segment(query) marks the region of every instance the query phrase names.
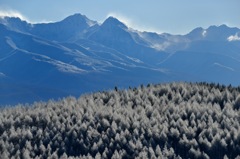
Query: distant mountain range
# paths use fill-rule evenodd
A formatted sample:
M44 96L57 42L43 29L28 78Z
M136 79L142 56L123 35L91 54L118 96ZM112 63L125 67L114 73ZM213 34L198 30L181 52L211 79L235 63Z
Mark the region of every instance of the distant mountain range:
M174 35L166 33L160 34L149 32L141 32L127 26L114 17L109 17L101 24L95 21L89 19L85 16L80 14L76 14L66 18L59 22L35 24L31 24L18 18L8 17L0 18L0 104L15 104L19 102L32 102L38 100L46 100L70 95L77 96L83 93L111 89L115 86L122 88L142 84L160 82L183 81L192 81L190 82L203 81L236 85L240 84L240 28L232 28L225 25L217 26L211 26L207 29L201 28L197 28L185 35Z

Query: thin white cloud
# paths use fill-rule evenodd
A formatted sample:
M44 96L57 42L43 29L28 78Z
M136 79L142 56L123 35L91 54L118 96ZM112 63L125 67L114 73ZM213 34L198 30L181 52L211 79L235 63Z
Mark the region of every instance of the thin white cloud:
M230 41L240 41L240 35L239 37L238 33L237 33L234 35L229 36L227 40Z
M152 27L147 26L143 26L143 25L138 23L132 19L128 18L130 17L125 16L122 14L114 12L110 12L106 17L106 18L110 17L114 17L118 19L118 20L122 22L129 27L136 30L141 31L145 31L152 32L161 33L163 32L159 30Z
M28 19L19 12L14 10L0 10L0 18L7 17L13 17L20 18L21 20L30 21Z

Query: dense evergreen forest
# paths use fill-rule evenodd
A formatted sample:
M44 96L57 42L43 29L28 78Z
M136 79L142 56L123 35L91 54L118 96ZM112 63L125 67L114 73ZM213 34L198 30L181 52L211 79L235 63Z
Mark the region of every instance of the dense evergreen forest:
M116 88L113 90L83 95L78 99L70 97L57 101L39 102L29 105L19 105L12 107L1 108L0 113L0 158L21 158L25 159L32 158L59 158L63 159L68 158L136 158L211 158L217 159L228 158L240 158L240 87L225 86L217 84L199 83L172 83L165 84L142 86L125 90L119 90Z

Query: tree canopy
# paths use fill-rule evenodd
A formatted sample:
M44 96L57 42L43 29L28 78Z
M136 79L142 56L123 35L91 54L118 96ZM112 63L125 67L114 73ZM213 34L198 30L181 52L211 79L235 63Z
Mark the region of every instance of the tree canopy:
M239 87L226 86L217 84L199 83L172 83L144 86L142 85L137 88L130 88L126 90L117 89L110 91L99 92L83 95L77 99L73 97L68 97L58 101L37 102L32 105L20 105L2 108L0 112L0 158L7 158L73 158L184 158L214 158L216 159L240 157L240 98Z

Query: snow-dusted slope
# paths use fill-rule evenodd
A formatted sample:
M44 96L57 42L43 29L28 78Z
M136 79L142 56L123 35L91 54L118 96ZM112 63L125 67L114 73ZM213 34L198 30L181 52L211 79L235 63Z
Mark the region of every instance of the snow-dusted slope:
M87 29L94 26L94 25L98 25L97 22L90 20L85 16L80 14L76 14L71 16L70 16L59 22L52 23L38 24L33 25L30 31L33 34L38 36L49 40L62 41L71 40L82 37L84 33L86 30Z
M10 103L13 104L19 102L30 102L36 100L45 100L51 98L56 98L68 95L75 95L77 96L84 92L94 91L106 89L116 86L128 87L130 85L134 85L147 82L148 78L143 76L148 72L150 76L154 75L151 80L152 82L160 80L164 73L164 71L154 66L150 66L142 62L138 59L124 54L115 50L94 42L86 40L80 40L75 43L66 42L62 43L43 39L32 35L14 31L0 24L0 32L1 34L0 41L3 47L1 47L0 62L0 70L1 74L0 79L1 83L0 84L0 104ZM134 78L130 76L134 74Z
M104 21L104 22L88 39L102 44L106 46L114 49L120 52L122 52L129 56L132 56L137 58L142 61L146 62L150 64L155 63L166 58L167 54L164 52L160 52L148 46L141 44L139 44L139 40L137 41L136 42L136 37L134 37L131 31L129 28L114 17L109 17L109 18Z

